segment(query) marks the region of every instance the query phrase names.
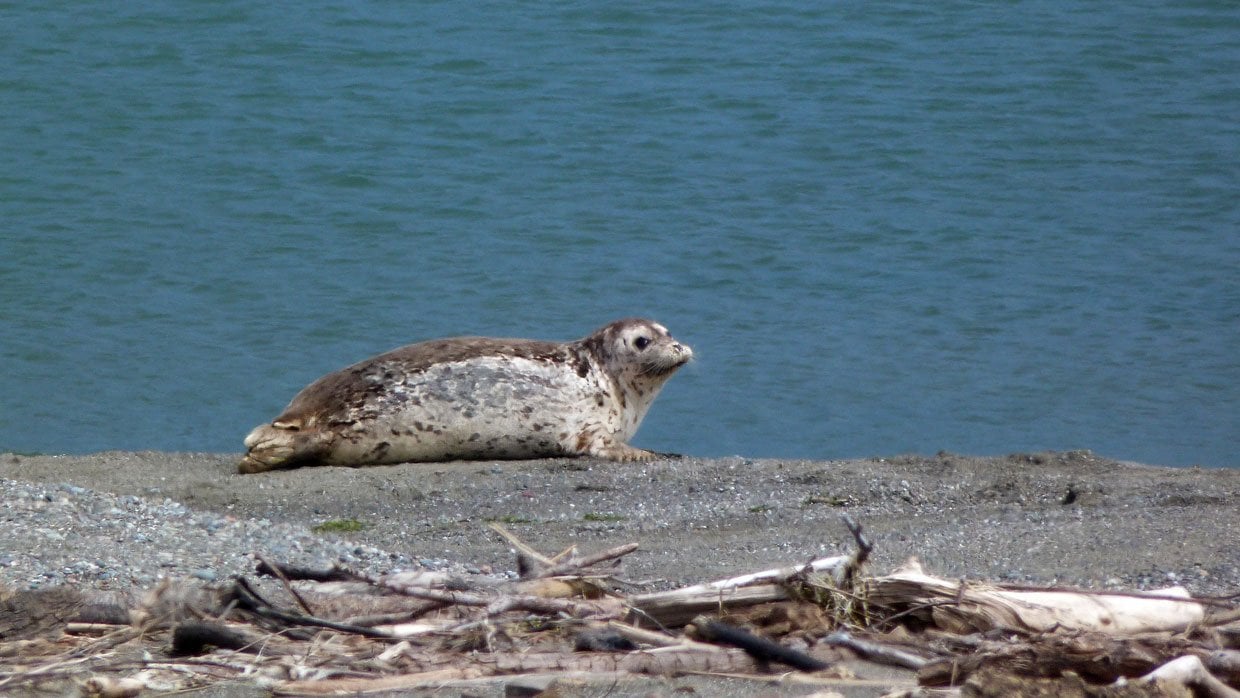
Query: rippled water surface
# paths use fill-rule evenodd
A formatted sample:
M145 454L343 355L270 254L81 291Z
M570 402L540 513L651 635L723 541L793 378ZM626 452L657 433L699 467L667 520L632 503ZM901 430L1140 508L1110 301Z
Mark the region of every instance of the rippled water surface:
M1167 464L1240 465L1240 4L1228 2L1024 3L641 3L252 3L170 1L158 4L7 4L0 48L0 451L81 452L115 448L239 451L242 436L320 374L408 341L462 333L573 339L618 316L651 315L696 349L699 360L670 383L636 439L644 447L703 455L838 457L946 450L975 453L1087 447L1109 456Z

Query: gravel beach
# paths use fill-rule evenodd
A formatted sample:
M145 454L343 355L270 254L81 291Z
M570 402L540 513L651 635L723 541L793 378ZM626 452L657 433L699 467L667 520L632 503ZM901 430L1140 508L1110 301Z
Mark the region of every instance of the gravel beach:
M798 562L847 550L852 543L839 518L846 512L862 524L876 546L870 571L883 573L916 555L930 572L947 576L1027 583L1142 588L1181 584L1197 595L1240 593L1240 469L1161 468L1114 461L1083 451L984 457L945 454L842 461L803 461L683 458L638 465L575 460L411 464L353 469L328 466L239 476L234 454L108 452L84 456L0 455L3 524L0 528L0 584L10 589L44 588L66 583L85 589L129 593L150 587L163 577L221 580L252 571L256 554L292 564L323 566L338 563L371 573L425 568L510 575L515 563L510 547L486 526L498 520L539 550L554 552L576 543L586 553L629 542L641 544L626 560L622 577L657 589ZM315 532L316 525L356 521L361 531Z

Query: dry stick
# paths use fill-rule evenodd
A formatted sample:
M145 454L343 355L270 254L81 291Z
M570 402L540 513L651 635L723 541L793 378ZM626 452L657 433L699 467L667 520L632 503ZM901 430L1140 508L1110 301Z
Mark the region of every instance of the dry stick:
M1190 687L1195 695L1202 695L1208 698L1240 698L1240 692L1225 684L1207 670L1198 657L1189 655L1169 661L1136 680L1143 683L1153 683L1159 680L1180 683Z
M260 554L255 554L260 563L267 566L281 582L286 591L292 596L307 615L314 616L315 612L301 595L292 587L290 582L281 569L270 563Z
M930 660L909 652L856 638L846 631L836 631L826 636L822 641L826 644L845 647L855 652L863 658L874 662L918 670L927 664Z
M603 552L555 565L536 574L534 578L542 578L566 575L608 560L618 558L633 552L639 548L639 543L630 543Z
M563 613L576 618L619 613L619 608L608 605L564 599L524 596L491 597L469 593L435 590L417 587L405 587L390 584L386 587L412 597L441 602L446 605L458 605L478 607L484 607L484 618L491 618L511 610L521 610L544 615L554 615ZM477 621L467 621L459 625L447 628L446 632L456 632L471 625Z
M405 585L384 580L375 580L374 584L406 596L440 602L446 605L485 606L495 601L494 597L468 592L462 592L432 589L413 585Z
M805 564L765 570L726 579L683 587L669 591L638 595L632 600L639 601L649 598L674 598L678 596L687 596L702 592L732 591L742 587L765 583L780 583L813 572L833 571L849 561L845 556L833 556L833 557L817 559Z
M432 611L444 608L447 604L437 601L428 601L422 605L397 612L351 616L341 620L350 624L369 627L380 625L396 624L415 620Z
M239 577L234 585L234 591L240 599L243 607L259 615L292 624L325 628L377 639L395 639L392 634L378 631L371 628L341 623L310 616L304 616L279 610L263 601L250 587L245 578Z
M550 558L550 560L553 564L557 564L561 562L575 554L577 550L576 544L571 544L563 550Z
M662 647L678 645L682 643L681 639L673 636L645 629L615 620L611 620L606 625L628 639L633 641Z
M81 656L97 656L108 650L141 636L146 629L124 626L87 644L76 647L65 655L74 657Z
M374 677L335 677L318 680L292 680L279 683L272 687L272 693L277 696L356 695L381 692L390 695L395 692L434 685L449 681L470 678L470 672L463 668L447 668L416 673Z
M803 579L811 573L834 572L840 566L848 563L846 556L834 556L811 561L807 564L767 570L667 591L630 596L626 599L632 614L640 616L661 627L683 625L696 615L709 609L737 605L750 605L767 601L786 600L789 596L783 583L793 579Z
M385 615L400 616L393 622L411 621L432 612L457 603L464 605L485 605L482 603L472 604L441 597L419 596L414 590L434 591L428 588L412 584L402 584L386 578L359 575L355 578L377 588L388 590L406 596L425 599L428 603L417 608L404 611L399 614L381 614L370 617L357 617L351 621L363 626L383 624ZM480 600L486 597L477 596ZM460 594L463 592L454 592Z
M678 675L688 672L735 672L756 669L754 659L733 648L720 648L718 652L699 652L685 651L665 652L645 651L621 653L603 652L573 652L567 656L562 652L540 653L503 652L495 655L494 664L489 667L492 672L502 674L539 674L549 672L579 671L589 674L607 674L601 680L614 687L615 673L639 674Z
M609 627L628 639L633 641L656 646L660 648L707 651L726 651L726 649L712 644L699 642L683 637L675 637L627 624L620 621L612 620L607 623Z
M487 606L485 614L489 617L494 617L510 610L520 610L548 615L563 613L576 618L580 618L610 613L614 614L619 612L619 607L575 601L570 599L549 598L528 596L515 596L501 599Z
M491 522L488 526L515 547L519 552L523 553L532 559L547 567L553 566L555 562L521 540L514 534L498 523Z
M716 589L702 589L694 587L678 590L629 597L626 601L634 618L641 617L662 628L683 626L699 614L713 611L717 613L732 608L788 599L789 595L784 585L773 584Z
M173 662L147 661L132 663L132 667L127 664L118 664L111 668L118 670L126 669L134 671L151 670L167 670L195 676L207 675L213 678L224 676L231 676L252 674L256 665L262 661L262 657L255 656L244 662L232 662L221 659L217 656L207 657L189 657Z
M883 621L890 622L905 616L924 610L940 606L955 606L961 603L956 600L940 601L928 602L914 606L889 616L883 617ZM1007 629L1013 632L1021 632L1017 629Z
M566 613L575 617L580 617L609 612L616 610L604 605L580 602L571 600L528 596L514 596L495 598L472 593L444 591L413 587L403 587L399 585L387 585L392 589L406 595L448 604L481 607L487 607L485 612L488 617L498 615L509 610L524 610L537 613L551 614Z
M829 668L830 664L804 653L752 634L739 628L703 617L696 618L693 624L702 638L713 642L732 645L742 649L757 661L773 661L785 664L804 671L816 671Z
M1208 625L1224 625L1236 620L1240 620L1240 608L1214 614L1206 619Z
M89 635L108 634L122 628L126 628L131 626L118 624L96 623L70 622L64 626L64 633L71 635Z
M873 551L873 546L864 535L862 528L849 514L842 514L841 518L857 545L857 550L847 563L837 570L835 580L837 586L842 586L847 583L851 582L864 563L868 560L869 554Z
M862 527L848 514L842 514L841 518L846 527L853 536L858 546L859 555L857 555L856 564L860 565L866 561L870 553L873 549L873 545L865 538Z
M0 687L19 679L23 680L37 676L54 675L59 670L89 662L99 658L95 655L70 659L63 659L38 666L31 669L13 673L6 677L0 678Z
M338 566L334 566L328 569L315 569L280 563L273 565L260 559L260 562L256 569L256 574L273 576L280 574L292 580L302 580L320 582L327 582L340 581L344 582L357 581L365 581L363 577Z

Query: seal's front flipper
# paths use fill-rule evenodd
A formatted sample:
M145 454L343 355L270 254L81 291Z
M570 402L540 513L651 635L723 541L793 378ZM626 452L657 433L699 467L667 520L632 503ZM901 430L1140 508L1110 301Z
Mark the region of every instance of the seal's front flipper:
M613 442L590 449L588 455L620 462L650 462L664 457L666 455L634 447L627 444Z

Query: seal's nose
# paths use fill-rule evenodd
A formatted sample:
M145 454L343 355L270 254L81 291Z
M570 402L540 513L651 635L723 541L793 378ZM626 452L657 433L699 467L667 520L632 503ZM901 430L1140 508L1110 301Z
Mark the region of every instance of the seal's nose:
M681 355L684 360L689 360L693 358L693 351L689 346L676 341L672 347L674 352Z

